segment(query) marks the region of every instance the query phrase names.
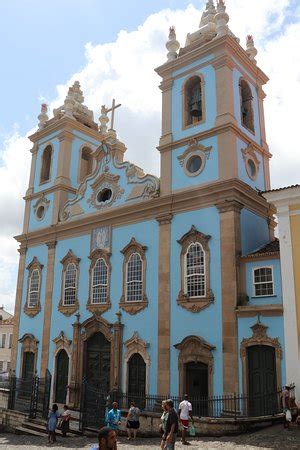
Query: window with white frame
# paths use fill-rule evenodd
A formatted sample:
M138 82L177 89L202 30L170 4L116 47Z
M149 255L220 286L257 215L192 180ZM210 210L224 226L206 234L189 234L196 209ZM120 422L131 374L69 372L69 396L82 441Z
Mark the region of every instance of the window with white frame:
M106 263L103 258L99 258L96 262L92 271L92 304L102 304L107 302L108 278L108 268Z
M188 248L187 252L185 256L185 294L189 297L201 297L205 296L206 291L205 280L205 254L202 247L200 243L196 242L191 244Z
M70 305L74 305L76 301L77 279L77 269L75 263L69 263L66 268L64 275L64 286L63 305L66 306Z
M39 269L33 269L31 273L29 282L28 301L28 306L29 308L33 308L37 306L39 302L40 286L40 273Z
M274 295L273 272L273 268L271 267L262 267L258 268L255 268L253 271L254 292L254 296L267 296Z
M137 253L132 253L128 260L127 264L126 285L126 301L130 302L141 301L143 300L143 262L141 256Z

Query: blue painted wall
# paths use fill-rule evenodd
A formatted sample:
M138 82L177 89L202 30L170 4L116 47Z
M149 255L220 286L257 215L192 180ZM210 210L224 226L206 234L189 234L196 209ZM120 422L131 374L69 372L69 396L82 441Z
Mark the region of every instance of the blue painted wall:
M241 233L242 255L245 255L258 249L266 244L270 241L269 237L269 233L267 220L248 210L244 208L241 212Z
M174 345L181 342L184 338L190 335L195 335L203 338L210 344L216 347L213 352L214 360L213 391L215 395L222 394L223 379L222 370L222 325L221 302L221 267L219 214L216 208L212 207L205 209L177 214L173 218L171 232L171 395L177 395L179 386L178 367L178 360L179 350L175 349ZM181 245L176 241L189 231L193 224L198 230L207 235L211 235L209 242L209 246L211 259L210 268L210 274L211 288L215 296L215 302L205 309L197 313L190 312L177 305L177 300L180 287L180 261Z
M282 295L281 278L280 259L271 259L260 261L258 260L245 263L246 275L246 292L249 298L249 305L254 305L277 304L282 304ZM273 267L274 292L274 296L265 296L255 297L253 274L253 270L261 267Z
M187 147L187 146L182 147L174 149L172 153L172 190L173 190L191 187L212 181L216 181L218 178L218 146L217 137L215 136L198 142L206 147L212 146L212 150L210 152L203 170L199 175L195 176L189 176L185 174L183 166L181 166L177 157L183 154Z

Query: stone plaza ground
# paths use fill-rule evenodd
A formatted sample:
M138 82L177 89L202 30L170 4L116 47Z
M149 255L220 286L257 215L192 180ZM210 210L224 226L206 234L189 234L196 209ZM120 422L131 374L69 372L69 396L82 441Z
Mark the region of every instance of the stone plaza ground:
M217 438L196 438L189 447L184 446L178 441L175 447L179 449L188 448L192 450L201 449L214 449L214 448L247 450L258 449L262 450L265 449L300 449L300 427L292 427L290 431L284 430L280 424L272 427L248 434L236 436ZM48 446L46 438L18 435L5 433L0 435L0 450L42 450L50 448L55 449L89 449L91 444L95 442L95 438L83 437L72 437L64 439L59 437L56 445ZM118 450L140 449L144 450L159 449L159 439L152 439L141 438L134 442L127 442L126 437L121 437L118 444Z

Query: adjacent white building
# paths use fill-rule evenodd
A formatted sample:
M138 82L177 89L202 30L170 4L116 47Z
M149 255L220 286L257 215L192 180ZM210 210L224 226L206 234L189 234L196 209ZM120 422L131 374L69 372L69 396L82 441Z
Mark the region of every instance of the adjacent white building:
M10 371L11 355L12 340L13 330L13 315L4 310L3 304L0 308L0 374L6 372Z

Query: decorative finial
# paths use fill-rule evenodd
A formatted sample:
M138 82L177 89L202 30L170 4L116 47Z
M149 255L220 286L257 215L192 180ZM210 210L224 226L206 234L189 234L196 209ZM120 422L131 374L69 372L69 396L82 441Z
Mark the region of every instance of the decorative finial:
M226 12L226 8L224 0L218 0L217 7L217 14L215 15L216 25L217 36L215 37L221 37L226 35L229 34L229 29L227 24L229 20L229 16Z
M213 0L208 0L206 4L206 7L203 13L200 21L199 28L200 28L210 23L214 22L214 18L216 13L215 5Z
M47 116L48 108L46 103L43 103L41 106L41 112L38 116L39 122L38 127L39 129L43 129L45 125L45 124L49 119L48 114Z
M256 64L257 62L255 58L255 57L257 54L257 50L254 45L254 40L252 35L247 35L246 46L247 47L246 52L251 60Z
M169 29L169 38L166 44L166 47L168 51L167 58L168 61L172 61L176 59L178 57L177 52L179 50L180 46L179 42L177 41L176 36L175 27L173 26L172 25Z
M109 121L109 119L107 115L108 113L108 108L104 105L102 105L101 108L101 114L99 118L100 126L99 125L99 130L100 134L107 134L107 124Z
M121 318L122 314L119 310L116 314L119 325L121 322Z

